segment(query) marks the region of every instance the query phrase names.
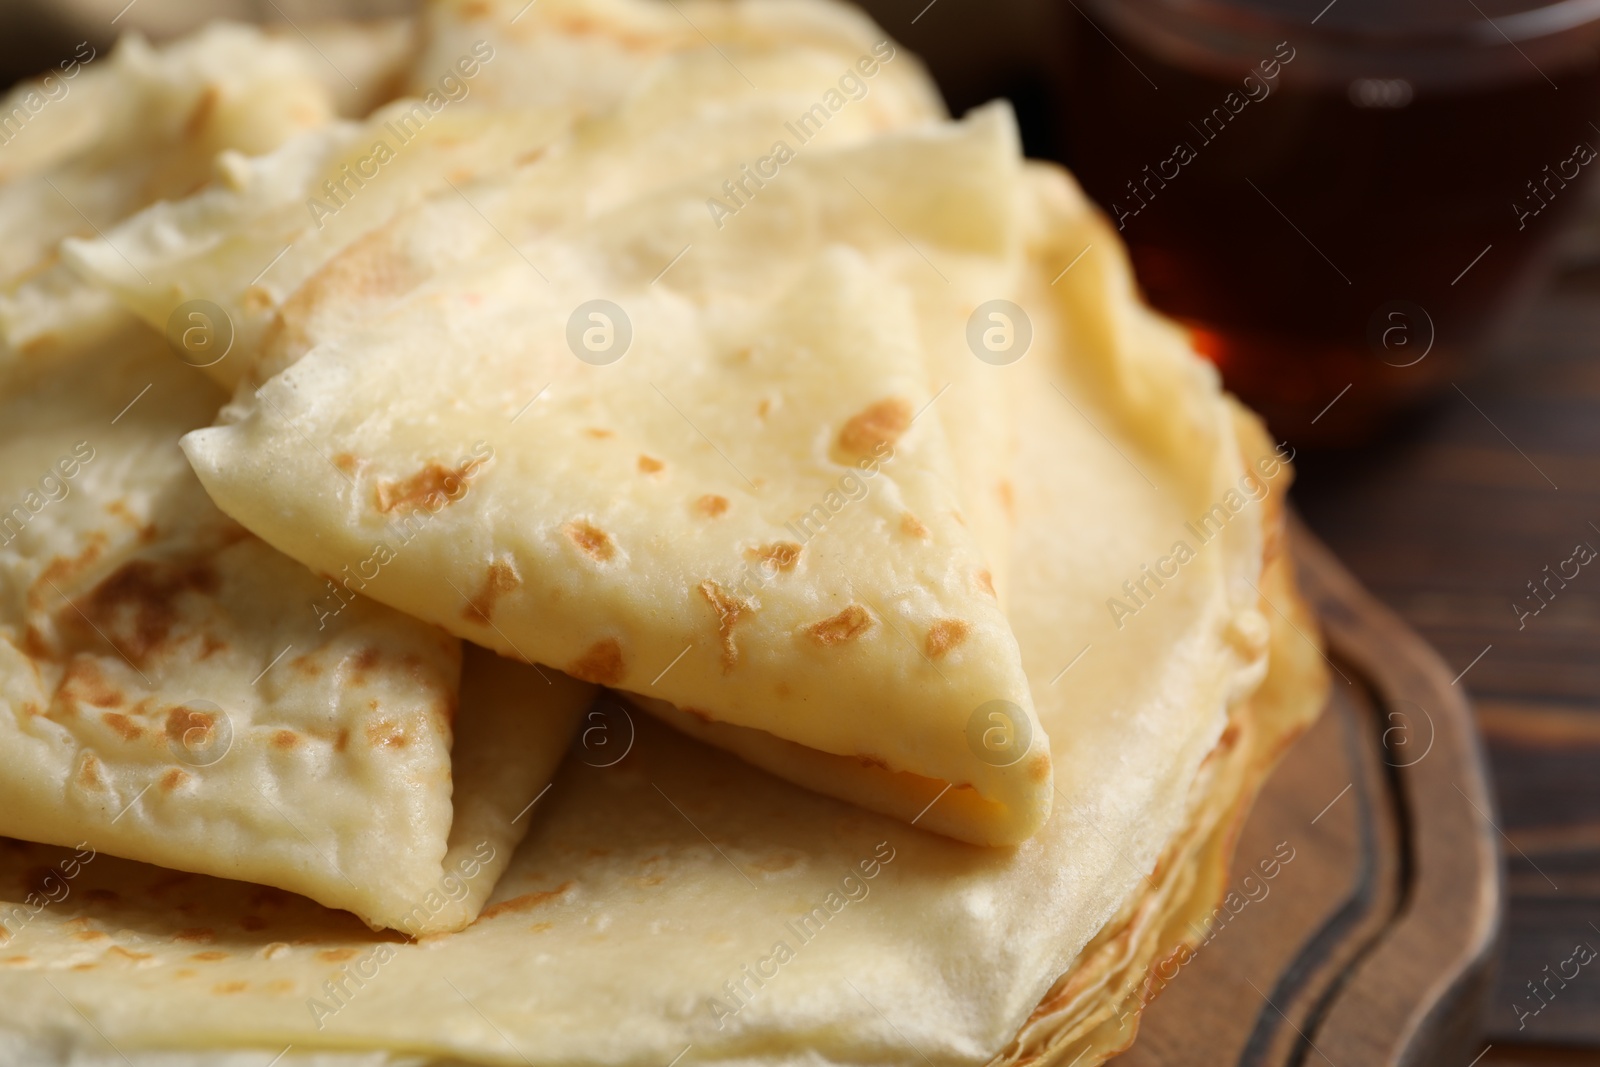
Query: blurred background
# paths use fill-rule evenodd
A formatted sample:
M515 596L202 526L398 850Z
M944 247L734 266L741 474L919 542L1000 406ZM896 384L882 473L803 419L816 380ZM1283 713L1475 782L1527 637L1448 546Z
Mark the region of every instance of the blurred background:
M1534 1017L1517 1018L1528 982L1584 942L1600 947L1600 567L1588 568L1600 540L1600 186L1600 0L915 0L870 0L864 6L891 34L926 59L955 114L1000 95L1016 105L1029 154L1065 161L1121 230L1148 298L1192 328L1198 344L1298 456L1297 508L1374 594L1431 641L1471 694L1492 765L1510 901L1505 946L1485 1023L1488 1064L1600 1064L1600 974L1580 977ZM364 18L406 14L410 0L52 0L0 8L0 76L7 85L71 55L82 40L104 50L121 29L167 38L218 16L294 26L335 14Z

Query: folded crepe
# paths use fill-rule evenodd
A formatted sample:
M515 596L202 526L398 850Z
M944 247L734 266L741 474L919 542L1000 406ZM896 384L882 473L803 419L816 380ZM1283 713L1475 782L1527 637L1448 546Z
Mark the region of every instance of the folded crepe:
M6 144L0 159L0 338L8 349L41 359L55 349L98 338L117 327L116 302L97 288L85 286L58 259L58 244L64 237L97 235L134 212L160 200L187 196L211 179L214 156L227 149L253 154L271 150L296 133L324 125L334 114L334 101L313 70L316 54L300 42L279 41L254 28L221 22L160 49L128 35L103 57L85 44L43 78L16 87L0 103Z
M965 123L797 160L719 237L704 206L707 178L660 191L546 237L542 282L519 254L503 249L440 275L359 328L324 343L231 409L227 424L187 438L189 456L218 506L280 549L316 569L332 572L412 497L442 487L452 498L407 553L361 587L362 593L508 655L554 664L581 678L657 697L680 709L675 718L737 728L738 750L783 774L978 844L1014 844L1038 830L1050 810L1050 760L992 574L1005 549L990 515L963 517L971 497L957 455L974 443L948 428L987 425L983 392L999 384L964 346L964 318L1004 280L1015 243L1017 141L1007 110L992 109ZM916 171L940 176L901 201L900 225L885 224L872 204ZM919 418L955 379L970 382L937 417ZM464 444L481 435L488 455L466 466ZM695 240L704 245L665 275L661 267ZM616 346L598 354L587 345L597 330ZM942 307L942 319L921 322L927 306Z
M393 944L307 905L204 879L169 886L159 870L102 859L80 869L63 901L36 909L0 951L0 990L9 1047L40 1062L229 1062L589 1064L702 1063L1097 1063L1118 1047L1150 961L1173 937L1173 925L1203 912L1231 826L1279 745L1319 702L1323 678L1314 650L1261 604L1255 587L1298 618L1281 557L1269 556L1286 470L1233 410L1182 336L1138 306L1114 233L1058 170L1031 167L1018 184L1029 242L1016 300L1033 321L1030 355L1001 370L1020 426L1010 620L1056 767L1060 799L1043 831L1013 849L975 848L791 785L641 717L627 758L605 768L570 762L543 803L548 808L476 925L421 945ZM0 856L0 892L21 905L31 871L66 869L73 855L29 846ZM1136 600L1119 588L1121 576L1143 584ZM190 926L211 939L199 954ZM1248 477L1262 500L1239 495Z
M218 164L223 179L188 199L156 205L95 240L67 242L66 257L78 270L158 329L188 300L207 299L224 313L234 336L233 351L203 368L225 386L264 381L313 346L392 304L442 269L509 246L523 250L534 273L539 255L529 244L577 218L615 208L652 188L725 166L728 179L756 188L743 172L773 152L775 136L801 144L783 125L799 119L811 150L846 145L883 131L943 117L937 94L915 60L830 7L804 6L830 15L806 45L779 44L775 32L791 20L778 19L762 44L681 40L614 87L621 105L584 121L586 107L557 90L577 75L563 64L546 64L522 41L501 42L486 26L434 38L415 66L416 95L390 104L361 124L337 123L313 130L258 158L226 153ZM657 4L631 0L601 30L586 21L585 40L631 42L641 22L659 19ZM808 110L847 73L860 96L823 124ZM762 26L790 9L788 5L740 4L740 25ZM532 79L549 91L524 86L504 99L494 87L505 77ZM528 9L523 26L549 21L553 8ZM739 70L729 66L725 46L738 54ZM439 22L455 9L438 9L431 17Z
M476 915L529 823L526 808L551 775L594 688L562 676L474 655L463 682L460 643L438 629L366 600L280 555L212 506L177 446L180 434L211 419L223 398L215 386L171 356L161 336L130 322L108 341L56 358L48 368L0 362L0 777L0 833L287 889L414 936L464 926ZM347 559L355 567L378 566L380 545L403 556L408 547L387 528Z

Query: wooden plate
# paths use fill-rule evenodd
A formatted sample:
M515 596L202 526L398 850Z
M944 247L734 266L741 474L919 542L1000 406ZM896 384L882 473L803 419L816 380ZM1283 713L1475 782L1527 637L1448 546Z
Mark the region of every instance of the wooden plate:
M1238 842L1223 921L1147 1011L1136 1044L1116 1061L1119 1067L1326 1064L1336 1067L1441 1064L1465 1067L1478 1051L1477 1028L1498 935L1502 894L1494 814L1483 755L1465 696L1432 648L1363 590L1321 543L1296 521L1291 536L1304 594L1320 615L1334 675L1329 705L1320 720L1286 755L1255 806Z

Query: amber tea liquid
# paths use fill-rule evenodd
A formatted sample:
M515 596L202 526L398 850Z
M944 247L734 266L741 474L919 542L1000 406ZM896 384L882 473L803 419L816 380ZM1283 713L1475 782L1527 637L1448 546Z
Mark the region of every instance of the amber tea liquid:
M1199 346L1219 364L1230 387L1266 414L1278 432L1310 443L1360 440L1421 398L1461 377L1557 227L1578 208L1600 159L1600 70L1591 25L1526 5L1448 5L1340 0L1312 24L1321 3L1186 4L1111 0L1084 4L1073 49L1067 137L1073 169L1128 242L1141 285L1154 305L1193 326Z

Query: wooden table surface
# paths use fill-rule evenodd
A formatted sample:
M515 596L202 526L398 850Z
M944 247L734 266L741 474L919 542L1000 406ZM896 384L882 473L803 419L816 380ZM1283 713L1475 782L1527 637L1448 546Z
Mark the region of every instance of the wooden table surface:
M1305 519L1371 591L1432 642L1469 690L1490 755L1509 898L1504 949L1484 1027L1488 1064L1600 1065L1600 959L1582 968L1570 961L1580 943L1600 951L1600 564L1579 567L1573 549L1584 541L1600 550L1600 268L1559 274L1521 317L1502 364L1460 385L1389 439L1353 455L1304 457L1295 497ZM1538 606L1527 583L1536 583L1549 604L1523 618L1513 605ZM1578 572L1564 583L1548 575Z

